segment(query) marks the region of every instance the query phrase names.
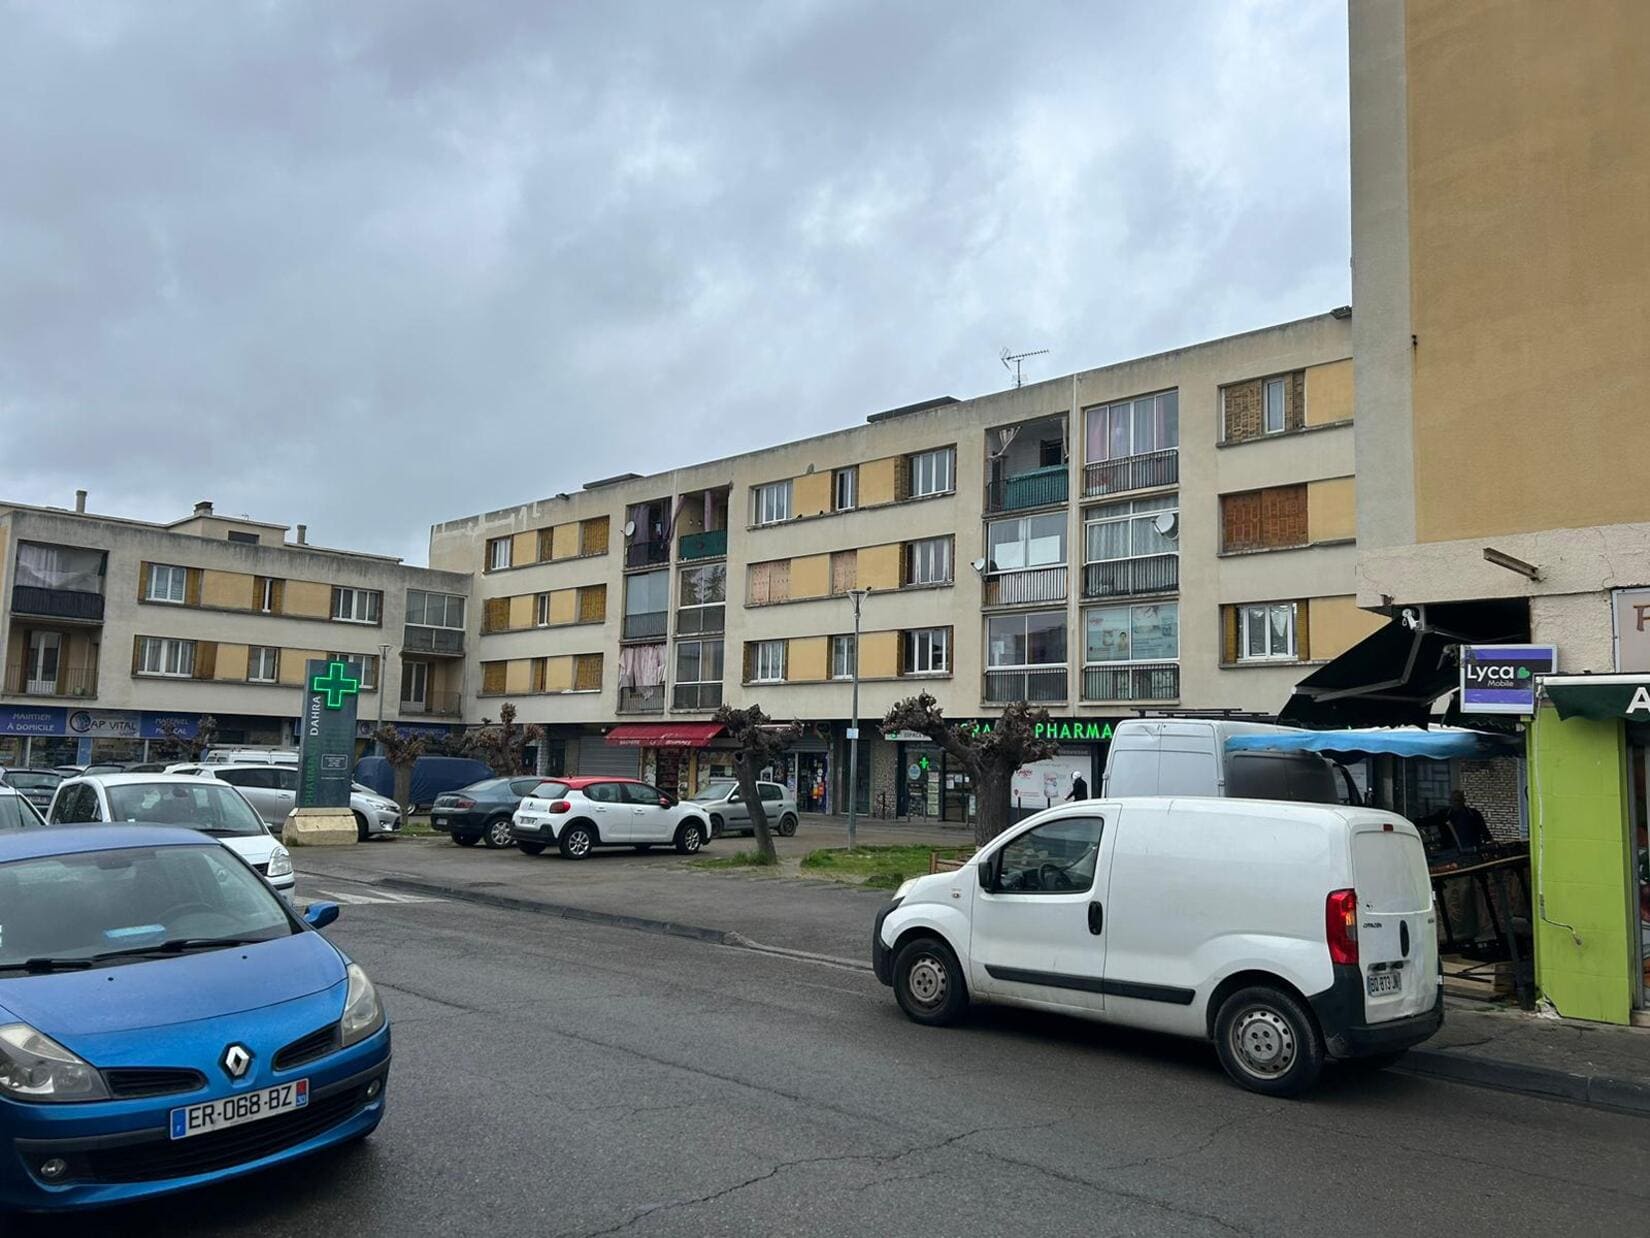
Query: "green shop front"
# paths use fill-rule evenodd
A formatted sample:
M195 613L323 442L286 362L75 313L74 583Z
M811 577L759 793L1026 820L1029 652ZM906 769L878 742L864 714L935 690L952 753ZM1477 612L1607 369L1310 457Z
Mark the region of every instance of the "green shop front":
M1112 733L1118 719L1056 716L1038 726L1037 735L1059 745L1054 757L1018 769L1011 787L1013 816L1018 820L1064 800L1071 791L1073 774L1082 776L1091 796L1098 794ZM968 773L939 747L917 732L897 732L885 736L895 746L897 770L895 815L962 823L973 820L975 813L973 789ZM996 720L982 717L971 724L978 730L990 730Z

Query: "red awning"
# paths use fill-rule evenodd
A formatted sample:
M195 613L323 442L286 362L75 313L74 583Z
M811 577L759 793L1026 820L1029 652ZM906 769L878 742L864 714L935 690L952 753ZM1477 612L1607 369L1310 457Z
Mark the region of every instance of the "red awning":
M724 729L719 723L680 723L676 724L631 724L615 726L605 737L607 744L628 747L661 747L700 748Z

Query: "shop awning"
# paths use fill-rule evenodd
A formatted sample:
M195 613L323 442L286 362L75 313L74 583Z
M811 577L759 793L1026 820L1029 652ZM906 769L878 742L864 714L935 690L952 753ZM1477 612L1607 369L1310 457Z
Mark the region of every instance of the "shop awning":
M1227 751L1310 751L1336 756L1392 755L1443 760L1453 758L1482 759L1491 757L1523 755L1522 737L1450 727L1403 727L1307 731L1293 733L1234 735L1225 741Z
M701 748L724 729L720 723L678 723L674 724L628 724L616 726L605 735L605 742L610 745L631 747Z
M1629 675L1600 675L1548 676L1541 679L1541 691L1552 702L1561 720L1578 717L1599 720L1629 720L1650 721L1650 676L1641 674Z

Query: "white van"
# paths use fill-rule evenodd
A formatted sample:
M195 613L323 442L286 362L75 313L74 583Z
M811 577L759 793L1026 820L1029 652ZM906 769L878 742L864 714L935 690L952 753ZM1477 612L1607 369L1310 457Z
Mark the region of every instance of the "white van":
M1433 899L1420 835L1411 822L1371 809L1223 799L1148 799L1083 801L1042 812L993 839L961 869L908 880L876 918L872 966L910 1018L926 1024L950 1024L974 1001L1026 1006L1214 1041L1224 1067L1236 1082L1258 1092L1291 1096L1313 1085L1326 1058L1390 1060L1437 1031L1443 1012Z
M1200 719L1130 719L1117 724L1108 751L1100 794L1109 798L1145 796L1200 796L1281 800L1330 804L1358 802L1356 789L1345 769L1320 754L1309 752L1255 751L1226 752L1226 740L1239 735L1300 734L1295 728L1240 721Z

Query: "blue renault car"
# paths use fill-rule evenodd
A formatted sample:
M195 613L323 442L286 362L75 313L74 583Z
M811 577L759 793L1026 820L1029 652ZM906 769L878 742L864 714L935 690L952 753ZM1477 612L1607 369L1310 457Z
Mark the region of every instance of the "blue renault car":
M386 1016L369 978L316 930L337 917L334 904L312 904L302 919L243 861L218 841L193 831L146 826L98 825L0 833L0 1210L51 1210L112 1204L212 1183L364 1138L382 1121L391 1052Z

